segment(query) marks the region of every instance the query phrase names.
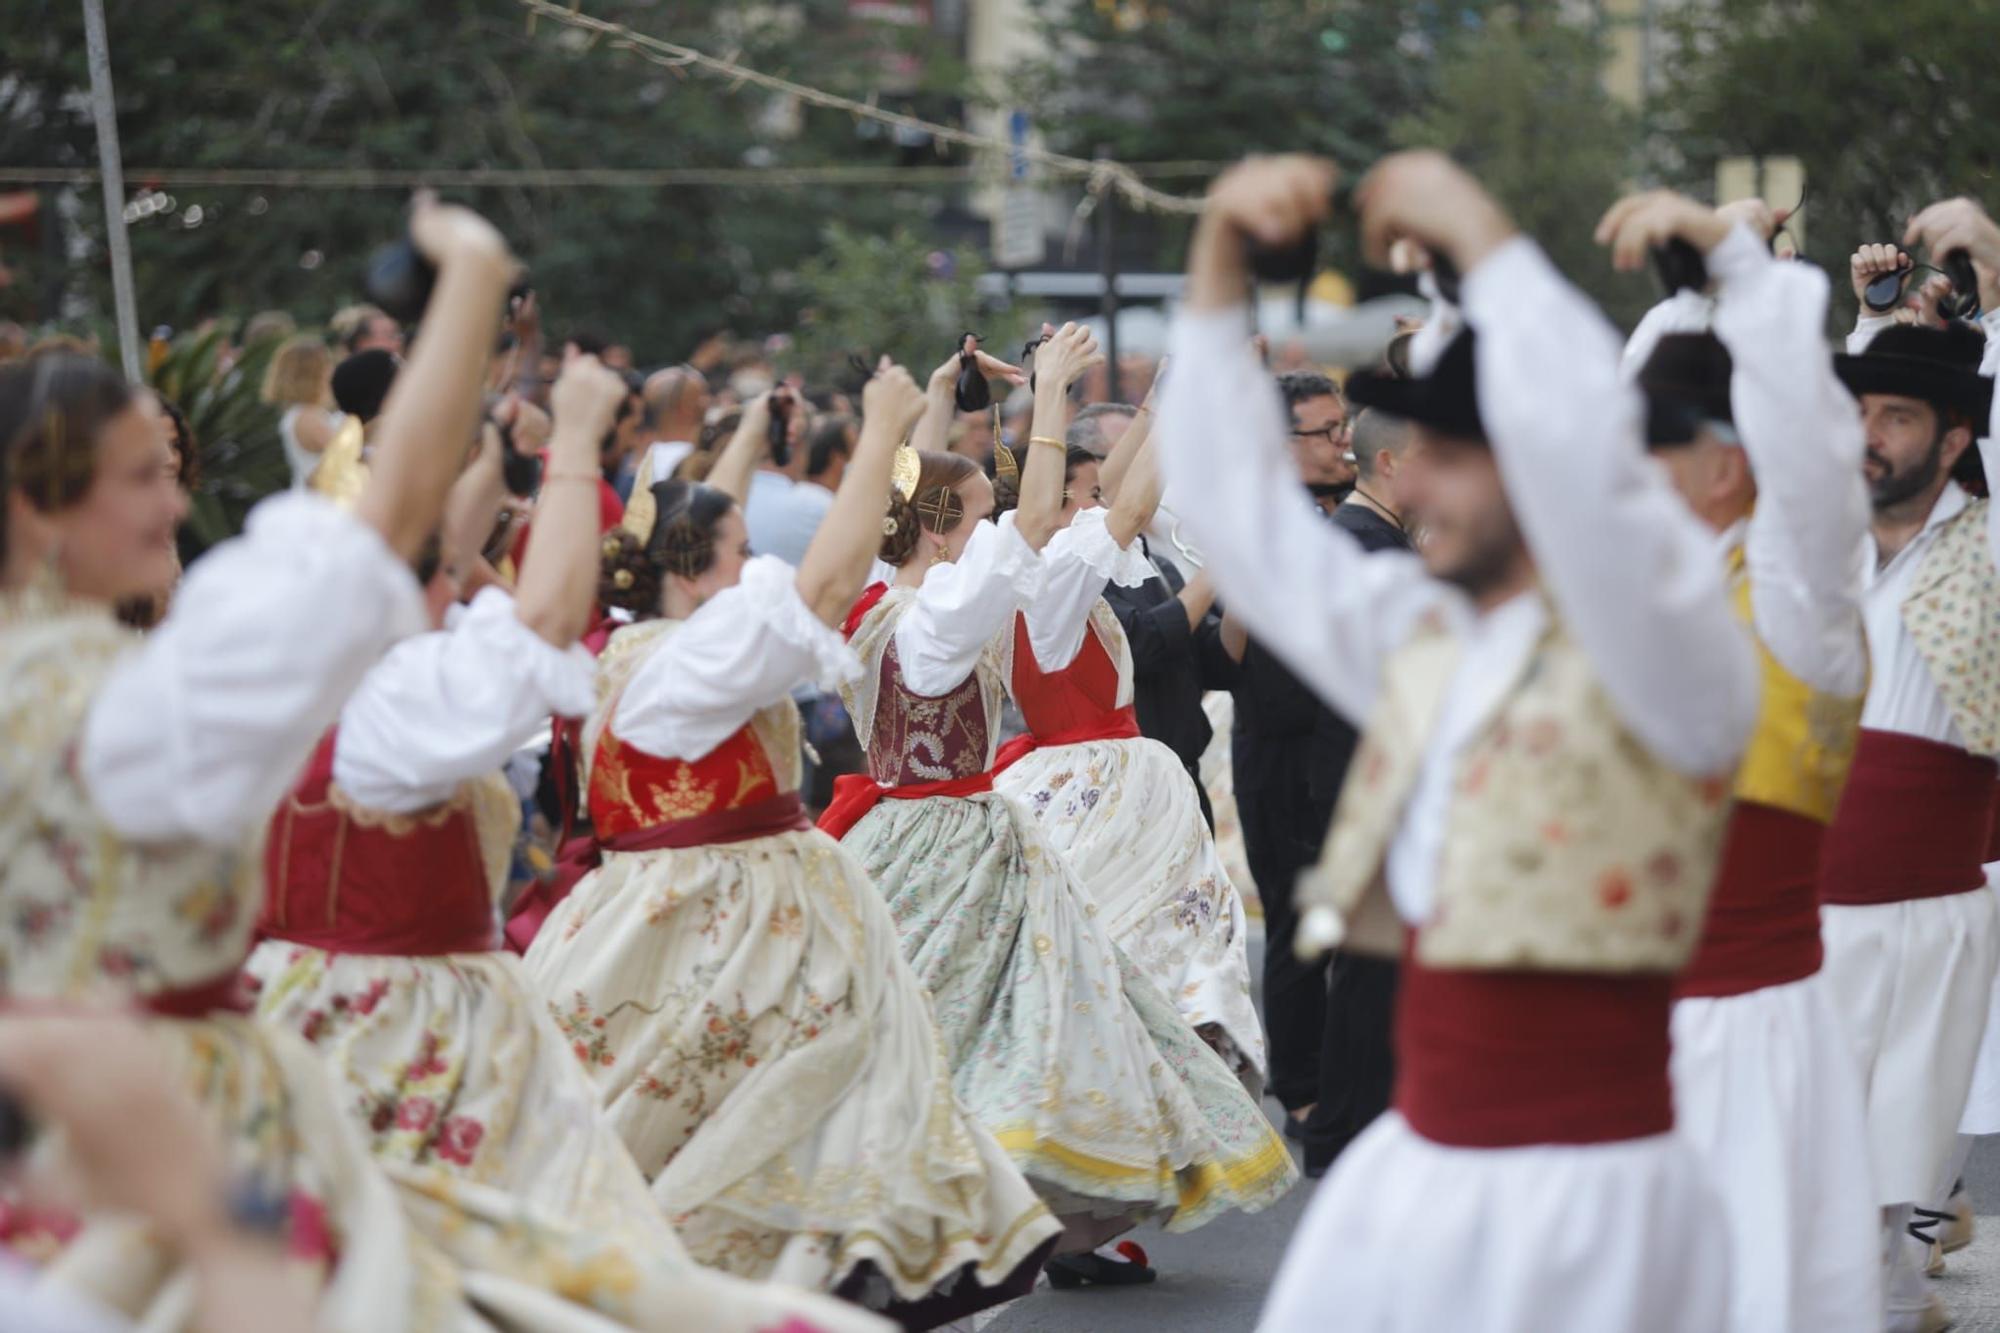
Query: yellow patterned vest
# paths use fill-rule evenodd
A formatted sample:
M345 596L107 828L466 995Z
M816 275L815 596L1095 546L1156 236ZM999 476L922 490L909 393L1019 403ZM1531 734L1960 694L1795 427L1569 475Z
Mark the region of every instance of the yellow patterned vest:
M261 879L257 840L239 850L218 849L191 841L140 845L129 842L112 829L91 801L75 762L88 707L119 658L139 645L138 635L116 624L107 608L16 594L0 598L0 996L120 1001L201 987L234 973L250 948Z
M1416 957L1434 968L1671 973L1685 962L1697 941L1727 813L1728 781L1686 778L1654 758L1620 721L1586 655L1553 618L1481 732L1460 756L1437 875L1434 914L1418 934ZM1458 641L1435 614L1383 665L1381 694L1356 753L1320 863L1301 885L1302 907L1329 906L1341 923L1335 939L1351 948L1384 951L1400 948L1402 933L1383 880L1384 857L1404 814L1460 654Z
M1732 601L1739 620L1752 631L1760 661L1761 695L1757 722L1737 774L1734 793L1738 799L1758 803L1827 824L1832 821L1856 747L1865 694L1845 697L1822 693L1787 670L1754 632L1751 585L1740 546L1731 554Z
M1972 499L1962 512L1942 524L1921 562L1902 607L1903 621L1970 752L1984 757L2000 757L2000 572L1996 570L1986 530L1989 499Z

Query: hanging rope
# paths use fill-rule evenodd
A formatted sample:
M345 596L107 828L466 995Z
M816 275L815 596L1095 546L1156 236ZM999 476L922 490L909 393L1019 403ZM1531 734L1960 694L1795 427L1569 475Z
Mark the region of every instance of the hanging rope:
M762 187L911 185L976 181L977 168L961 165L911 166L833 164L824 166L692 168L562 168L382 169L362 167L300 168L239 168L126 166L125 176L133 185L218 188L253 187L308 189L408 189L425 186L443 189L512 186L559 188ZM95 167L40 166L36 167L0 167L0 184L95 184L100 174ZM1192 160L1137 164L1127 168L1142 179L1206 178L1227 164Z
M671 70L695 68L729 79L733 88L749 84L816 106L981 151L1016 154L1060 174L1082 178L1092 197L1114 188L1137 208L1182 215L1199 213L1203 202L1199 197L1172 195L1148 186L1132 168L1111 160L1082 158L1032 146L1017 146L1002 139L880 108L872 101L859 101L758 71L726 58L714 56L581 12L578 0L562 5L549 0L518 0L527 11L531 34L538 16L590 34L589 46L608 39L609 49L627 51Z

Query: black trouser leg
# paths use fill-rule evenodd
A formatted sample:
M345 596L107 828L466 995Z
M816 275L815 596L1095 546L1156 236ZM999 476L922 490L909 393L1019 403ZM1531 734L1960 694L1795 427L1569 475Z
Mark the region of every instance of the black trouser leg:
M1238 791L1238 807L1248 862L1264 908L1266 935L1263 969L1263 1005L1269 1057L1268 1090L1288 1111L1311 1104L1318 1097L1320 1048L1326 1008L1326 966L1323 959L1305 963L1296 957L1293 945L1297 922L1292 892L1297 877L1316 857L1316 846L1309 847L1298 826L1310 816L1309 805L1283 784L1272 784L1250 793Z
M1305 1127L1305 1165L1315 1175L1325 1170L1358 1134L1390 1105L1394 1076L1392 1033L1399 964L1388 958L1337 951L1330 956L1329 983L1320 1058L1320 1081L1317 1103Z

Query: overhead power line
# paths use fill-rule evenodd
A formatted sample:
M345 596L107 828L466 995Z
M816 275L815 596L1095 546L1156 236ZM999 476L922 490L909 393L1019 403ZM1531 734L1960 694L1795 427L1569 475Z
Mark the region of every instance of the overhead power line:
M591 44L608 39L609 49L627 51L669 69L696 68L730 80L733 86L751 84L817 107L842 111L861 119L929 135L934 139L981 151L1019 155L1053 171L1084 179L1093 196L1114 188L1136 207L1165 213L1190 214L1199 212L1203 200L1194 196L1171 195L1148 186L1130 166L1111 160L1083 158L1009 141L882 108L872 100L860 101L762 72L734 61L642 33L627 26L582 13L579 0L564 5L548 0L518 0L528 12L530 32L539 16L590 34Z
M910 166L864 165L805 166L708 168L524 168L420 169L348 167L314 168L225 168L182 166L126 166L125 179L138 185L186 188L359 189L466 188L512 186L552 188L605 188L861 186L952 184L979 180L978 168L965 165ZM94 184L101 178L98 169L83 167L0 167L0 185ZM1214 175L1225 163L1193 160L1136 164L1122 168L1140 179L1201 179Z

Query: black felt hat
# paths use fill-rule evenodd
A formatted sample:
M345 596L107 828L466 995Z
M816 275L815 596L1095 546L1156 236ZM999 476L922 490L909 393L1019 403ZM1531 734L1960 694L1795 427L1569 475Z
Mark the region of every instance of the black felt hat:
M1475 334L1469 327L1460 331L1445 347L1427 377L1405 378L1378 371L1357 371L1348 377L1345 393L1351 402L1428 426L1445 434L1484 442L1488 437L1478 407L1475 365Z
M1893 395L1923 400L1941 413L1957 413L1970 418L1974 441L1988 433L1994 387L1992 378L1979 373L1986 339L1970 325L1954 321L1941 328L1896 324L1879 332L1861 355L1835 355L1836 372L1852 393ZM1953 478L1981 494L1986 494L1986 476L1976 443L1965 450L1953 468Z
M1853 394L1887 394L1924 400L1941 411L1957 412L1972 418L1977 436L1985 434L1992 403L1993 380L1978 373L1986 344L1982 335L1969 325L1954 322L1942 328L1894 324L1877 334L1862 354L1835 356L1836 372Z
M1693 443L1703 422L1733 423L1730 389L1734 363L1725 345L1712 332L1663 334L1637 376L1638 384L1648 399L1647 442L1653 449Z

